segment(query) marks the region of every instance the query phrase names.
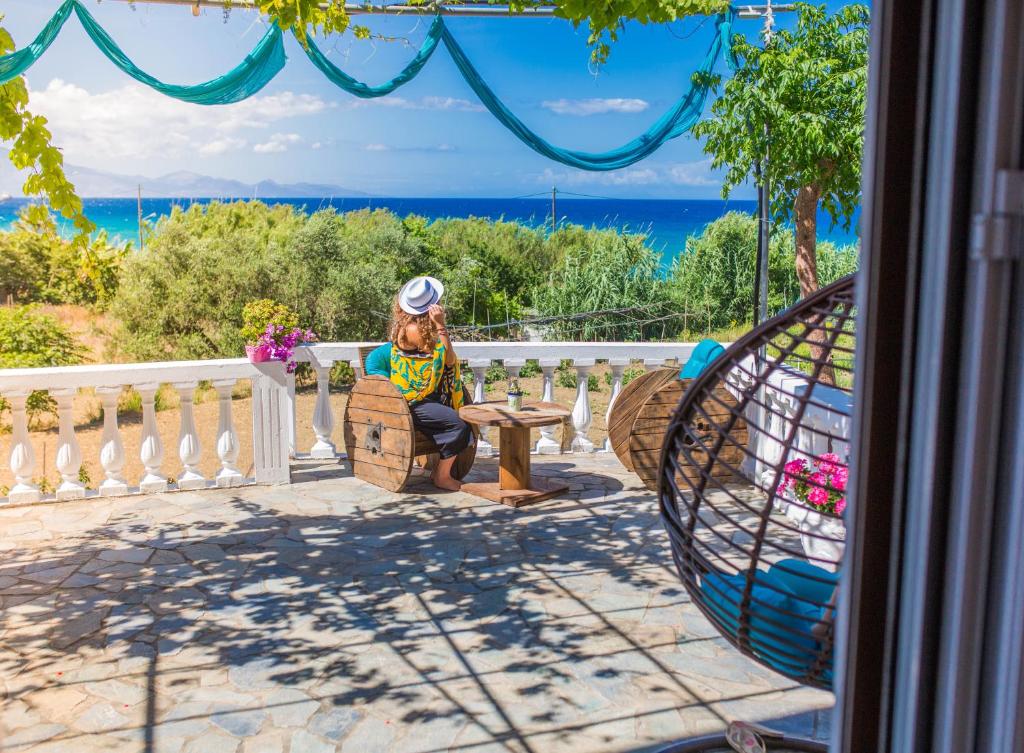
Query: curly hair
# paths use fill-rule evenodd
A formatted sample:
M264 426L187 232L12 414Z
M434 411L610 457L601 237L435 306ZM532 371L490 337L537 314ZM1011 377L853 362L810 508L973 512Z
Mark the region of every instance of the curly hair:
M389 325L388 336L391 343L398 345L400 337L404 334L409 324L416 324L422 343L423 352L433 352L438 340L438 333L436 327L427 314L414 315L406 312L399 306L399 299L397 294L393 301L391 319Z

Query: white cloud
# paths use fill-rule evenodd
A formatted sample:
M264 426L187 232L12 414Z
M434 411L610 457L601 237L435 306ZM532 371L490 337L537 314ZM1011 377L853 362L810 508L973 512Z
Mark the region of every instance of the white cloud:
M215 155L244 148L248 143L246 139L235 138L231 137L226 137L204 143L199 149L199 153L208 156Z
M387 145L378 143L369 143L364 146L364 151L373 152L381 152L390 151L390 149Z
M631 98L602 98L564 99L546 100L541 103L542 107L560 115L587 116L610 113L637 113L645 111L650 106L646 100Z
M160 94L146 86L134 82L105 92L92 93L81 87L55 78L44 89L31 91L30 96L32 111L46 116L57 143L61 145L68 161L84 164L115 158L143 159L150 157L186 157L197 153L208 156L244 149L250 142L240 134L248 129L263 129L284 120L319 113L333 105L315 96L288 92L259 96L231 105L207 107L186 103Z
M417 152L421 153L432 152L453 152L458 150L455 146L445 143L434 146L392 146L380 143L368 143L363 146L363 151L372 152Z
M633 167L601 173L579 170L556 171L549 168L536 176L536 182L545 185L590 186L640 186L663 185L686 186L690 187L719 185L721 181L715 178L711 172L710 160L701 160L696 162L663 164L641 167Z
M449 97L427 96L414 100L393 96L385 97L367 100L363 99L352 100L347 103L347 107L352 108L370 107L374 106L379 107L414 110L429 110L475 112L484 112L485 108L481 105L465 99Z
M295 144L301 141L299 134L293 133L274 133L267 142L254 145L253 151L257 153L279 153L287 151L289 145Z
M678 163L668 166L668 176L671 182L677 185L690 186L705 186L720 185L721 181L715 178L711 173L711 160L706 160L687 163Z

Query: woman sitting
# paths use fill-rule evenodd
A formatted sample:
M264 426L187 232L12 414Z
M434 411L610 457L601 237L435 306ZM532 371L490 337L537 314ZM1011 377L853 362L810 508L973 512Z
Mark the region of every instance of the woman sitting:
M470 444L473 435L469 426L457 413L463 402L463 391L458 360L446 330L445 312L438 303L444 291L443 285L432 277L417 277L405 284L394 301L389 337L391 344L390 378L408 401L415 427L431 438L438 448L440 459L430 478L439 489L460 490L461 483L452 476L452 469L458 454Z

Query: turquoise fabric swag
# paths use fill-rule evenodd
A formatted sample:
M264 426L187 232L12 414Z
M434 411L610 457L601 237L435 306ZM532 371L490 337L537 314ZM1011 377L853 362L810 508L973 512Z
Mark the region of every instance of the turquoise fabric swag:
M736 64L731 45L732 23L736 12L732 10L717 16L714 37L701 65L685 94L641 135L615 149L598 153L579 151L556 146L532 130L507 107L483 79L440 17L435 17L418 52L405 68L387 82L372 86L354 79L331 62L310 38L303 48L312 64L329 80L344 91L361 98L374 98L390 94L416 77L442 42L462 76L487 110L528 147L550 159L582 170L605 171L626 167L650 155L665 143L690 129L701 116L710 88L710 75L723 51L728 65L734 69ZM286 61L281 30L273 25L243 61L226 73L209 81L193 85L168 84L139 69L78 0L65 0L51 19L30 44L19 50L0 57L0 85L23 74L45 53L73 11L90 38L107 58L130 77L166 95L191 103L205 105L231 104L255 95L280 72Z

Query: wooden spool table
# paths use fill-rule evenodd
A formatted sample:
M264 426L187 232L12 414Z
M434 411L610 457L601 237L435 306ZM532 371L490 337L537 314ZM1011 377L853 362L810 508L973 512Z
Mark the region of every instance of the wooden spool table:
M511 411L504 402L490 402L461 407L460 414L461 419L478 426L495 426L499 428L499 478L497 482L475 482L462 484L462 491L516 508L553 497L568 490L568 485L530 477L530 428L562 423L571 412L557 404L544 402L526 403L520 411Z

